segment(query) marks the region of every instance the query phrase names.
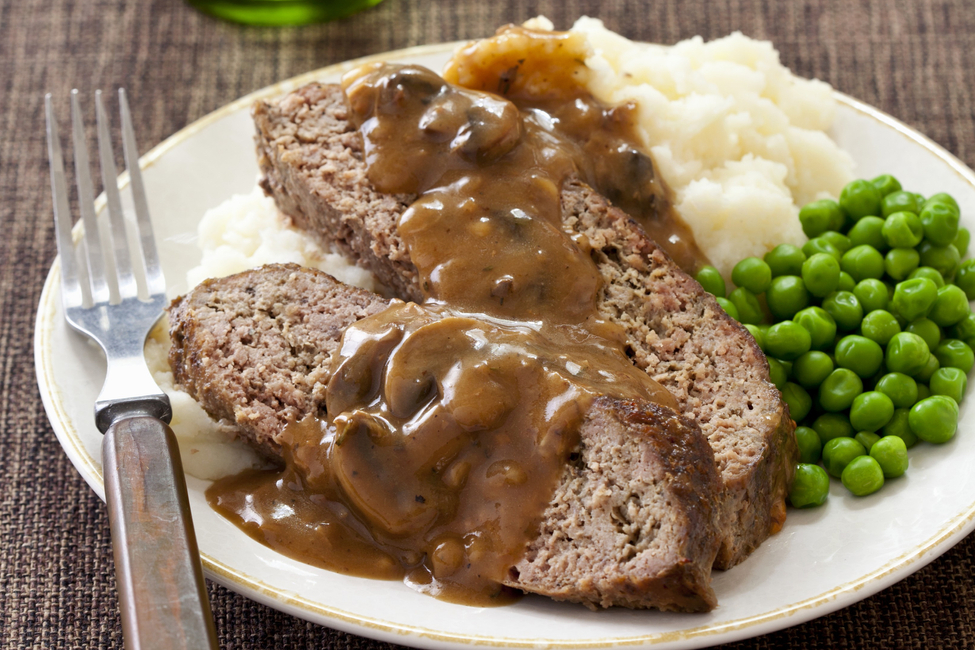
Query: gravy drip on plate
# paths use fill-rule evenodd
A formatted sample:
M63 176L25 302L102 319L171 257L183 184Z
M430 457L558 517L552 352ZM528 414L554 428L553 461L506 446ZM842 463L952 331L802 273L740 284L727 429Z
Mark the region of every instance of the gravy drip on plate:
M512 598L501 584L538 530L538 524L573 450L593 398L602 394L677 407L674 396L630 362L622 351L622 332L598 317L595 304L602 281L584 241L575 241L561 230L560 187L567 178L616 173L619 163L587 160L591 157L634 159L612 132L622 131L626 113L602 109L569 81L565 91L574 97L543 97L526 107L485 92L461 88L420 67L379 64L355 70L344 80L352 117L362 132L370 181L382 192L419 194L397 226L408 246L426 297L424 306L394 301L388 309L349 326L334 359L326 396L327 417L290 424L280 439L287 465L282 473L245 473L216 483L207 493L212 505L258 540L299 559L340 572L379 578L403 578L418 589L444 599L478 605L500 604Z

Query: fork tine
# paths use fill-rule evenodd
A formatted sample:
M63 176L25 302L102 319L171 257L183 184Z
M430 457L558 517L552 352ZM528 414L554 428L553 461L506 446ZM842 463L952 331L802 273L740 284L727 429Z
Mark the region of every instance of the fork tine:
M61 281L62 301L65 307L80 306L83 302L83 295L79 280L75 252L71 230L72 225L68 197L68 191L57 121L54 115L51 96L49 92L45 97L45 106L48 149L50 168L57 247L61 263Z
M77 89L71 91L72 124L74 151L74 163L79 203L85 232L84 237L92 300L96 304L108 302L110 297L109 288L106 281L104 257L101 246L99 231L94 208L93 187L90 174L90 167L83 123Z
M96 90L95 96L100 165L109 216L110 229L120 298L124 299L137 296L138 288L133 271L129 252L123 213L117 182L117 173L108 125L100 90Z
M165 282L157 251L142 177L139 165L138 149L136 144L129 107L124 89L118 90L122 128L124 156L131 183L141 246L145 265L147 287L150 296L165 293Z

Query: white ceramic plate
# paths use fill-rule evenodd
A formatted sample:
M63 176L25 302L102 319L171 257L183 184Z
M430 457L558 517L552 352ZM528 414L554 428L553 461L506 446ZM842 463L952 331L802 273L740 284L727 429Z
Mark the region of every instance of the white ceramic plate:
M835 480L827 506L809 511L790 511L784 530L761 546L745 564L713 577L720 607L708 614L684 615L620 609L595 613L581 607L530 596L510 607L480 609L451 605L416 593L399 582L380 582L338 575L292 561L251 540L206 505L203 480L188 479L194 519L208 577L255 600L316 623L399 644L433 648L455 648L474 645L590 648L621 645L693 648L763 634L818 617L869 596L924 566L975 528L975 418L965 404L959 434L944 446L920 445L912 450L910 472L871 497L853 498ZM196 122L153 149L142 160L152 216L171 293L185 292L185 270L198 262L199 253L193 243L197 221L205 211L236 193L250 192L257 176L249 108L256 98L279 95L313 79L333 81L360 61L326 68L251 94ZM55 260L44 288L36 324L35 350L38 381L47 412L64 449L85 480L104 498L100 460L101 437L93 423L92 405L103 378L104 363L98 350L66 326L59 307L59 264ZM909 189L926 194L947 190L959 200L967 227L975 231L975 173L930 140L888 116L846 96L837 95L840 105L833 137L855 157L861 178L889 172L909 183ZM394 52L370 58L418 63L439 71L454 46L447 44Z

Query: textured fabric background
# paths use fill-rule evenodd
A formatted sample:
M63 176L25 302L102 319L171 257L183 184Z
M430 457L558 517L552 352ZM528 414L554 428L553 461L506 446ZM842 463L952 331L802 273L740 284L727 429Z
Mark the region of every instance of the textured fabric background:
M969 0L656 0L650 4L633 0L388 0L376 9L336 23L300 28L244 28L204 17L177 0L0 0L0 439L0 645L4 648L119 648L121 640L106 510L64 456L46 419L35 382L31 342L34 316L44 276L55 255L42 112L43 92L66 98L69 89L128 87L143 152L197 118L246 93L292 75L347 59L401 47L489 35L498 25L545 13L562 29L583 13L603 18L607 26L631 38L670 43L699 33L709 40L739 29L749 36L773 40L786 64L800 75L816 77L917 127L970 165L975 165L975 117L972 106L975 66L975 9ZM928 567L874 597L808 624L729 646L736 648L975 648L975 537L970 537ZM309 624L211 585L210 593L222 648L375 648L387 645Z

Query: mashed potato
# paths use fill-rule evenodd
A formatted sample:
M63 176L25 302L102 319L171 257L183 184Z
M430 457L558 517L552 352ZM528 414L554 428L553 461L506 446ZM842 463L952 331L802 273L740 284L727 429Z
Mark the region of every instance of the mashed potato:
M256 185L249 195L237 195L205 213L198 227L198 243L202 251L201 264L187 272L188 286L193 287L208 278L226 276L270 263L294 263L323 270L344 283L372 291L378 287L371 273L349 263L343 255L323 251L312 239L292 228L279 214L273 200L265 195Z
M698 36L669 47L633 42L605 28L600 20L581 17L571 29L586 34L593 52L585 64L594 71L588 89L605 103L638 102L638 130L662 177L675 192L677 209L693 231L700 247L727 277L736 262L750 255L760 256L779 243L803 244L805 240L797 217L799 207L810 201L828 196L837 197L843 186L853 178L853 160L826 135L837 110L830 86L820 81L798 78L782 65L771 43L753 40L738 33L707 43ZM531 26L551 28L549 21L537 18Z

